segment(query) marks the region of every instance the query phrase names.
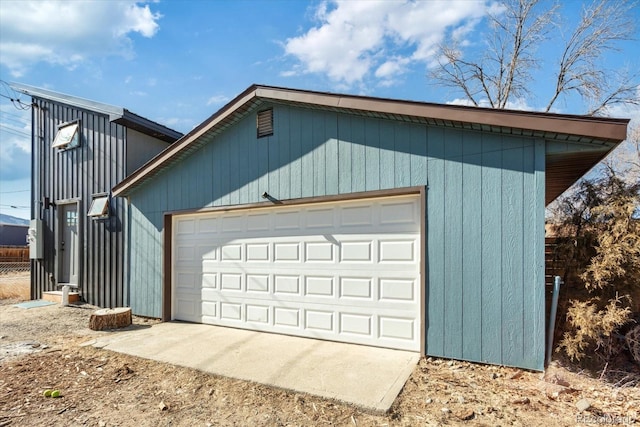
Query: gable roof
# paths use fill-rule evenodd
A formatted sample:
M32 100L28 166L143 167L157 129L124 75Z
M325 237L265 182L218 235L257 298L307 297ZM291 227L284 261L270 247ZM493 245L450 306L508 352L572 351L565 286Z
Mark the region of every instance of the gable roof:
M203 144L265 103L283 104L400 121L541 138L552 141L582 144L585 149L577 153L559 151L546 154L546 203L551 202L626 138L628 119L620 119L544 113L513 110L505 110L429 103L300 90L254 84L247 89L175 143L114 187L113 196L125 196L147 181L199 148Z
M10 87L17 91L32 97L51 101L72 106L76 108L107 115L110 121L127 127L142 133L170 143L175 141L180 138L183 134L160 124L133 113L122 107L114 106L45 89L18 83L11 83Z

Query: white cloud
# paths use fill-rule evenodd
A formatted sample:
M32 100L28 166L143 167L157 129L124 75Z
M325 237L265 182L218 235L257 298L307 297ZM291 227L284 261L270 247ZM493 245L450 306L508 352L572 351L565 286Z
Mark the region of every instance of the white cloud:
M138 33L145 37L152 37L158 30L158 21L161 15L150 10L149 5L144 5L134 0L120 1L73 1L50 0L46 1L0 1L0 27L2 27L2 38L0 42L0 63L9 69L13 77L19 77L35 64L41 61L70 68L74 67L89 58L111 55L131 56L133 52L130 33Z
M505 109L513 110L532 111L536 111L536 108L528 104L527 100L523 98L518 98L513 101L508 101ZM457 98L447 102L445 103L451 105L474 106L474 104L468 99L464 98ZM491 106L488 99L480 99L478 107L491 108Z
M609 108L605 111L606 115L611 117L626 118L631 118L635 122L640 122L640 105L628 103L626 104L621 104L615 105ZM640 101L640 85L638 85L636 89L636 100Z
M15 108L10 104L2 104L0 107L0 160L0 181L13 181L30 177L31 126L31 110L20 110Z
M489 6L486 1L385 1L326 0L317 7L314 16L320 23L300 36L287 39L284 45L285 53L297 59L298 63L281 75L288 76L309 73L320 73L326 75L337 84L350 86L372 76L387 83L405 72L412 63L427 63L434 54L435 48L447 32L454 31L457 37L462 37L470 32L475 25L485 14Z
M209 98L206 104L207 106L224 104L230 100L230 98L224 95L216 95Z
M191 130L196 127L197 123L192 119L188 118L174 117L159 117L156 121L168 127L181 132L185 132Z

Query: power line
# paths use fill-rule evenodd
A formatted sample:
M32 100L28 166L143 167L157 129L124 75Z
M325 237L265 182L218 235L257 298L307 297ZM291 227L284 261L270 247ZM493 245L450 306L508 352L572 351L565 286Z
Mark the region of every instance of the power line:
M4 111L0 109L0 117L5 116L10 116L17 119L21 120L25 120L25 122L26 122L28 118L23 115L13 113L9 111Z
M27 110L31 108L31 104L27 104L21 101L20 96L6 81L0 80L0 88L4 88L5 94L0 92L0 97L2 97L10 100L12 104L16 109L23 110Z
M0 204L0 207L10 208L22 210L23 209L30 209L30 206L11 205L4 204Z
M0 191L0 194L19 193L24 192L29 192L32 190L26 189L28 190L23 190L5 191Z
M6 132L7 132L11 133L17 136L23 136L29 138L31 137L31 135L21 131L0 123L0 128L1 128Z

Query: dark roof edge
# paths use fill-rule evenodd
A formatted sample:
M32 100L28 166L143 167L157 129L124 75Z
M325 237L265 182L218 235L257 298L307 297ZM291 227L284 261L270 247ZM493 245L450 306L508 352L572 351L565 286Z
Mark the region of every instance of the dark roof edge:
M181 133L131 112L122 107L115 106L57 92L24 84L12 82L8 85L15 90L26 95L37 98L43 98L48 100L73 106L78 108L96 112L107 115L112 122L127 124L133 124L133 128L142 132L159 138L172 143L183 135Z
M138 126L132 126L137 129L140 126L153 132L154 133L147 133L165 140L168 142L174 142L184 135L180 132L174 130L163 125L131 112L125 108L123 118L125 123L129 125L134 124Z
M455 122L464 122L523 129L588 136L598 139L611 139L621 141L626 139L626 126L631 119L539 112L535 111L500 109L459 105L443 104L354 95L337 94L328 92L319 92L253 84L259 97L302 103L307 102L328 107L368 111L429 118Z
M211 116L171 146L159 154L114 187L113 192L114 196L125 195L127 190L150 173L160 168L173 157L189 147L192 142L252 99L261 98L268 100L314 105L347 110L369 111L399 115L431 118L451 122L463 122L564 134L587 136L599 139L620 142L626 138L628 119L596 117L486 108L428 103L421 102L311 91L253 84Z
M190 142L194 140L207 131L222 119L233 113L239 107L255 97L255 91L258 86L254 84L237 96L191 131L185 135L169 147L150 160L119 183L111 190L114 197L122 195L125 190L144 176L147 172L155 169L175 155L188 147Z

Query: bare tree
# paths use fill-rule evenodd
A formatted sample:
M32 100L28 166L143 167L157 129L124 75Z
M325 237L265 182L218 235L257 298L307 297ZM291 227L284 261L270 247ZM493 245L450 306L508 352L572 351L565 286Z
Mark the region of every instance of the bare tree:
M640 182L640 122L635 122L633 120L628 132L627 139L623 142L603 160L602 164L608 170L610 174L614 174L624 181L629 184Z
M588 109L587 113L593 115L605 113L607 109L617 104L640 104L637 94L638 76L607 69L602 63L607 53L618 50L617 43L632 38L635 23L631 12L637 3L626 0L597 0L584 8L577 26L565 37L558 3L547 6L540 0L505 0L488 16L489 26L486 49L478 54L473 54L454 37L440 46L438 62L430 74L436 82L461 91L475 107L486 101L493 108L506 108L509 102L528 95L534 71L544 65L538 50L547 41L552 40L562 43L561 54L550 73L555 81L554 89L544 110L549 112L562 97L578 94L583 100Z

